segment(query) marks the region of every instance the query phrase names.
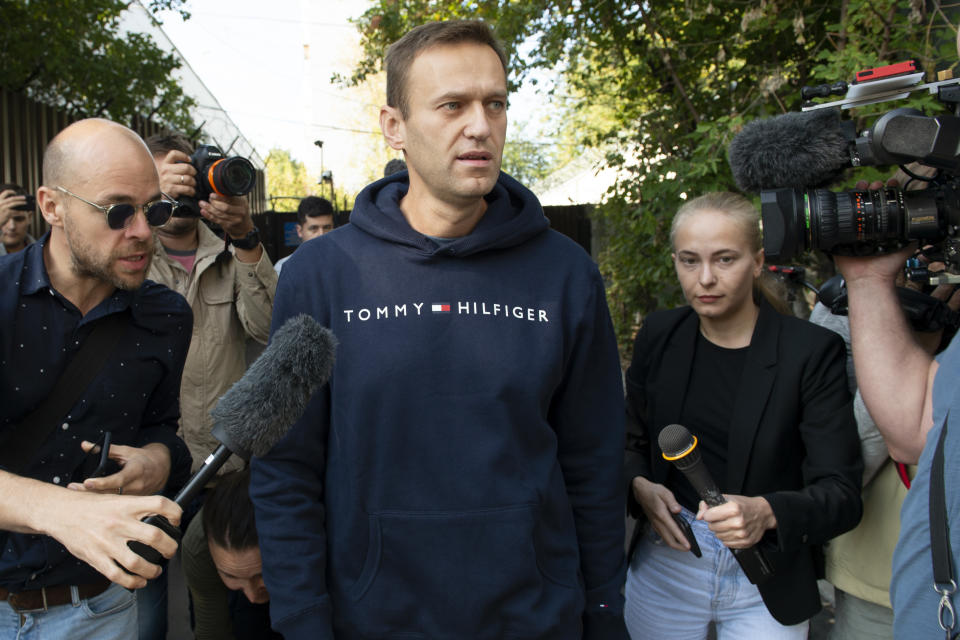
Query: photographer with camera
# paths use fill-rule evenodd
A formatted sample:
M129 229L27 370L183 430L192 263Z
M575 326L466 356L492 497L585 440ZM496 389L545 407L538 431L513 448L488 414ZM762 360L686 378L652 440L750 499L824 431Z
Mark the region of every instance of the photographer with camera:
M30 222L29 214L35 210L35 199L20 186L15 184L0 184L0 256L24 250L29 245L36 241L28 232Z
M217 176L210 155L220 154L216 148L200 147L196 152L182 135L151 136L146 140L160 175L160 190L180 203L169 222L156 232L155 255L147 277L183 295L194 311L194 330L184 369L180 397L181 410L180 433L194 457L194 473L219 443L210 433L214 423L210 413L219 399L246 370L246 343L249 338L266 345L269 332L277 275L259 239L245 196L214 193L219 177L225 177L235 193L252 187L252 166L238 157L221 160L229 175ZM141 639L164 637L166 622L166 585L157 585L158 599L151 609L147 596L141 598L140 619ZM205 224L200 224L200 217L223 228L227 241L220 238ZM182 524L185 528L202 501L202 494L197 500L196 509L186 508ZM239 469L243 462L234 456L220 472Z

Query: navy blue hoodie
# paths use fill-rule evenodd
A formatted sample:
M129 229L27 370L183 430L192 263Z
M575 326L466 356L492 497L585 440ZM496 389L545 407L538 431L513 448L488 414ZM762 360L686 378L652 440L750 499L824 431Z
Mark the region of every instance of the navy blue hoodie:
M302 418L266 457L254 460L251 488L274 627L288 638L455 638L460 639L622 637L609 632L622 626L624 515L620 484L624 414L620 367L599 271L577 244L551 230L534 195L504 173L487 199L487 211L471 234L442 245L410 228L398 206L408 187L406 172L369 185L358 197L349 225L301 245L281 273L273 313L273 330L298 313L308 313L333 331L340 343L331 383L315 395Z

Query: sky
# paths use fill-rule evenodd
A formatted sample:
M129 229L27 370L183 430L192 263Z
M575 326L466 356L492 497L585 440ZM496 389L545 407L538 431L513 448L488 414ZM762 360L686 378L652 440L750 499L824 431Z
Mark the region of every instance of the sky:
M347 19L360 16L371 3L361 0L188 0L186 7L192 16L184 22L176 12L160 12L163 30L256 151L264 159L271 148L284 148L319 178L322 169L332 170L337 186L356 192L369 181L363 166L363 155L383 146L379 128L379 109L384 97L372 88L348 89L329 82L334 73L349 75L359 54L359 32ZM536 97L530 90L511 97L510 117L520 116L525 122ZM322 139L323 151L313 143Z
M332 170L338 186L358 188L366 179L356 174L352 159L378 141L378 102L356 90L347 90L329 82L334 73L349 74L358 49L359 35L347 18L360 15L369 3L358 0L270 0L190 0L185 6L192 16L184 22L176 12L159 13L163 30L260 156L265 159L271 147L286 149L319 177L322 168ZM323 140L322 152L313 142Z

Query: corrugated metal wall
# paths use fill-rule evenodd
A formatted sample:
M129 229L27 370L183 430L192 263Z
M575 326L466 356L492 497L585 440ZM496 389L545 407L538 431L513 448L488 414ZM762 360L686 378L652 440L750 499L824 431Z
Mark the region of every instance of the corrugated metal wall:
M31 193L35 193L41 182L42 158L45 147L56 134L76 119L57 109L31 100L22 93L13 93L0 90L0 182L20 184ZM266 192L264 172L258 169L255 187L249 196L252 213L266 212ZM145 137L161 131L161 127L150 121L139 120L132 128ZM31 233L38 237L46 231L46 224L38 212L34 212L31 224Z

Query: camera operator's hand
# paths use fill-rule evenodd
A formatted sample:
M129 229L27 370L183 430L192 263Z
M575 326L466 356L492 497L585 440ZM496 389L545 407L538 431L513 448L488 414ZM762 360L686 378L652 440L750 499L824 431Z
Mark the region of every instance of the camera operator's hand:
M250 211L247 198L243 196L222 196L212 192L209 201L201 200L199 204L202 216L207 220L220 226L229 237L236 239L242 239L255 228ZM263 251L262 244L250 250L236 248L236 256L240 261L250 263L259 261Z
M180 151L172 150L166 154L161 162L157 164L160 181L160 191L175 199L184 196L195 196L196 176L196 170L190 162L190 156Z
M17 206L22 206L26 204L26 197L22 195L18 195L14 190L5 190L0 193L0 229L9 221L11 216L18 212L13 208ZM23 214L23 210L18 213Z
M894 253L864 257L857 257L837 255L833 255L836 266L846 280L848 289L863 281L876 281L892 288L897 276L902 272L907 259L913 256L916 250L916 244L912 243L907 247Z

